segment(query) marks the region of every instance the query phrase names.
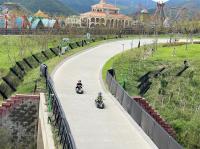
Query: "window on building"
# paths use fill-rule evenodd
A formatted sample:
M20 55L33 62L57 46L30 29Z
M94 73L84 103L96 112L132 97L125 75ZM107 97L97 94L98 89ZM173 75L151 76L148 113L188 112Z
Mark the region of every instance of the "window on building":
M95 18L91 18L91 22L95 22Z

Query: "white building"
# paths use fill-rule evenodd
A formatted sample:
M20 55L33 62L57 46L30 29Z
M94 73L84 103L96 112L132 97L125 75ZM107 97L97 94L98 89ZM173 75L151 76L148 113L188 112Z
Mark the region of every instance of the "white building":
M70 16L66 18L65 23L66 26L75 27L80 27L81 25L81 20L80 16L72 15L74 16Z
M106 0L100 0L100 1L98 4L91 6L91 11L86 13L81 14L81 26L90 28L97 27L115 28L124 28L131 27L132 25L132 21L133 21L131 17L124 15L119 13L120 9L115 6L111 4L106 3Z

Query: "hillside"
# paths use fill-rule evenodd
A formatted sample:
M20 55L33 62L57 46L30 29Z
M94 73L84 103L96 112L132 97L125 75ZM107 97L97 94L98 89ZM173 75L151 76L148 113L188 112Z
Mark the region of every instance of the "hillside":
M64 15L68 15L75 14L75 12L66 5L64 5L58 0L10 0L9 2L18 3L23 6L28 10L32 11L34 13L40 9L41 10L49 13L55 15L59 14L60 16L60 14ZM8 2L7 0L0 0L0 3Z
M95 4L99 2L99 0L49 0L28 0L30 1L24 0L10 0L10 2L18 3L22 5L28 10L35 12L39 9L54 15L59 14L67 15L76 14L76 12L81 13L89 11L91 9L91 5ZM116 0L116 2L117 6L121 8L121 12L127 14L132 14L144 8L151 9L155 9L156 3L151 0ZM183 7L183 6L196 11L200 8L200 1L198 0L170 0L167 4L168 7ZM109 3L115 4L115 0L107 0L108 4ZM0 3L7 2L9 1L7 0L0 0Z
M100 0L84 0L84 2L83 4L83 0L72 0L74 1L70 0L60 0L60 2L65 3L63 4L67 5L74 10L80 13L83 12L89 11L90 10L90 6L98 2Z
M151 45L147 48L147 47L138 48L125 52L114 57L108 61L104 68L114 68L117 80L120 84L125 86L126 91L132 96L140 95L144 97L150 104L152 106L158 111L162 118L164 118L176 131L176 139L187 149L200 149L200 116L199 118L200 110L200 91L199 93L200 85L200 79L199 77L200 73L199 69L200 63L199 59L200 53L200 44L189 44L187 51L184 44L177 45L174 53L173 47L175 46L166 44L162 46L158 46L158 49L152 52L150 49L155 46ZM105 76L106 69L104 72L103 76ZM185 62L183 61L188 60Z
M136 12L141 9L143 8L152 9L156 7L156 3L151 0L116 0L117 4L117 6L121 8L121 12L126 14L130 14ZM74 1L68 0L58 0L60 1L76 11L80 13L85 12L90 10L90 7L91 5L99 2L99 0L84 0L84 2L83 4L83 0L72 0ZM170 7L181 7L187 5L191 5L191 3L199 8L200 8L200 5L198 5L200 2L199 0L171 0L166 4ZM115 0L107 0L108 4L109 3L115 4Z
M187 3L182 3L182 6L186 8L194 11L194 10L198 10L199 12L200 6L200 1L198 0L191 0L189 1L185 2Z

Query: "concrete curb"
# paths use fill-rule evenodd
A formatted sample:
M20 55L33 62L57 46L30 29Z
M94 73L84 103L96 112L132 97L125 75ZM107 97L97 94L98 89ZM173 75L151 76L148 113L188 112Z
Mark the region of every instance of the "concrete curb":
M45 94L43 93L41 93L40 96L39 114L39 122L38 126L39 124L38 135L39 135L38 138L38 143L40 143L37 148L40 149L55 149L55 146L53 136L51 125L51 124L48 123L48 115L47 108L45 104Z

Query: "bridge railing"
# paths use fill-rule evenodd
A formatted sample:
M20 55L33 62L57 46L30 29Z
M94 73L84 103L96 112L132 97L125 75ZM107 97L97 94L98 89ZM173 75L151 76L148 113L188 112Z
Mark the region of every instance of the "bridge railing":
M66 116L61 105L59 98L55 90L54 84L51 77L48 72L47 66L44 64L42 64L40 68L41 74L41 75L45 77L46 81L46 87L48 91L48 111L53 113L54 117L54 119L53 121L55 125L58 129L58 134L60 137L60 143L62 144L62 148L65 149L76 149L76 147L75 142L71 133L71 131L68 122L66 118Z
M114 97L115 95L115 97L122 106L129 114L135 121L143 130L150 138L155 144L159 149L183 149L183 147L171 136L169 134L150 114L145 111L143 107L139 104L131 97L129 95L120 85L116 80L114 76L114 74L112 70L108 70L106 78L106 82L109 90Z

